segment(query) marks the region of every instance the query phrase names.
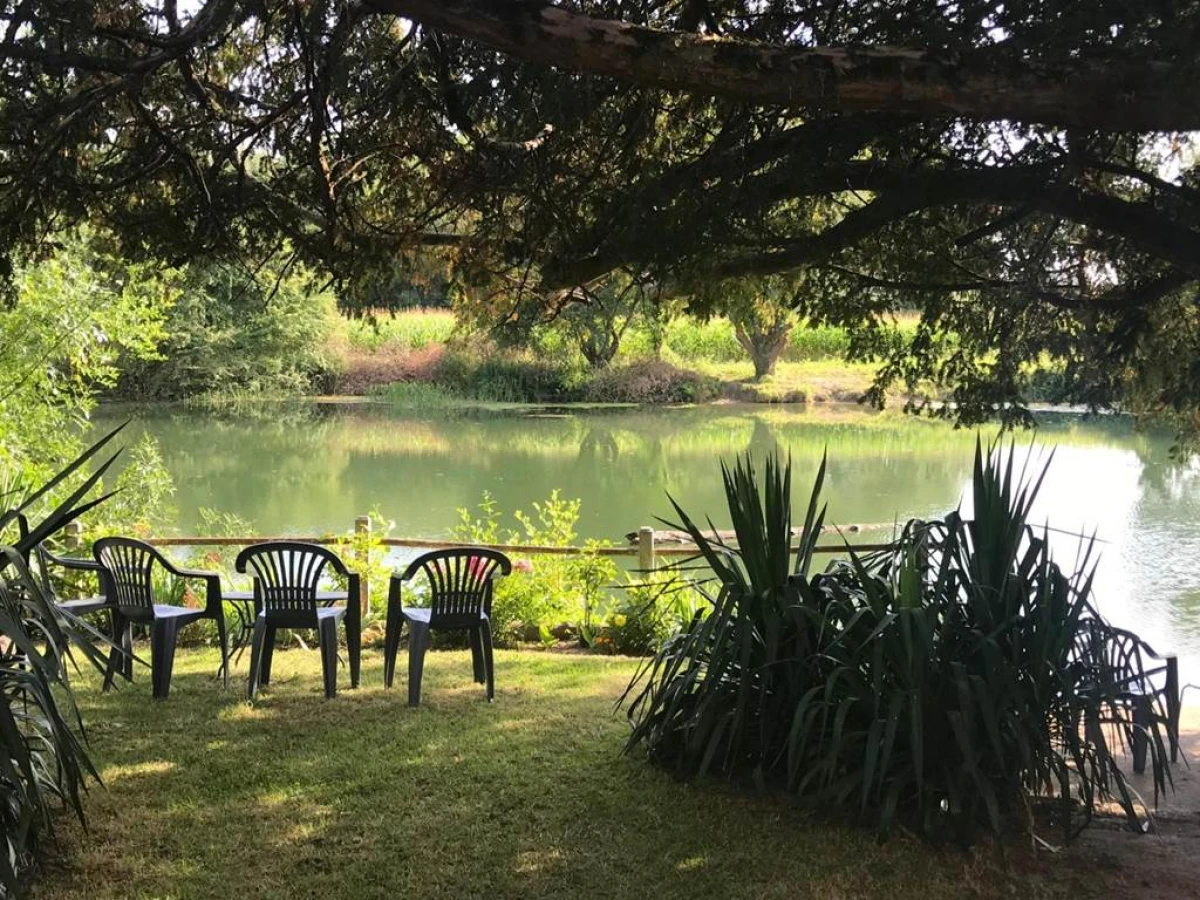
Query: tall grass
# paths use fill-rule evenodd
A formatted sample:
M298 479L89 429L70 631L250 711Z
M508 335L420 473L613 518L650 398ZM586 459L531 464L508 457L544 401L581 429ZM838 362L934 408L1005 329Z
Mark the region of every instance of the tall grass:
M394 314L383 313L344 321L344 333L351 348L362 351L372 352L391 350L421 350L428 346L447 342L455 332L456 322L453 312L443 309L413 309Z

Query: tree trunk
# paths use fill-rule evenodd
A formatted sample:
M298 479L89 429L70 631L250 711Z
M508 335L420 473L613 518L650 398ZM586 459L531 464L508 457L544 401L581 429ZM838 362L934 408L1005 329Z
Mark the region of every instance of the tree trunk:
M750 104L856 112L880 111L930 117L962 117L1123 131L1200 131L1200 88L1192 65L1151 59L1115 60L1068 59L1032 64L986 48L954 56L908 48L815 48L766 44L688 33L670 32L589 16L547 3L524 0L365 0L365 7L378 13L391 13L473 40L530 62L593 74L620 77L644 86L723 96Z
M735 324L735 337L750 357L755 370L754 381L760 381L764 378L775 374L777 361L786 347L791 328L791 324L782 324L763 329L754 325Z

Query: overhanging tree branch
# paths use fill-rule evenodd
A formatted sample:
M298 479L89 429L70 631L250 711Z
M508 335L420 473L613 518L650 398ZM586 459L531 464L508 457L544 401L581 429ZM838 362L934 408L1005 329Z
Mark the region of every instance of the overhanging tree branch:
M1200 131L1200 73L1195 66L1171 60L1066 60L1054 63L1030 63L994 48L976 50L960 56L899 47L844 48L762 44L729 38L666 31L590 16L538 0L361 0L368 11L394 14L486 45L528 61L591 74L620 77L648 87L685 90L759 105L860 112L881 111L924 116L1004 120L1119 131Z

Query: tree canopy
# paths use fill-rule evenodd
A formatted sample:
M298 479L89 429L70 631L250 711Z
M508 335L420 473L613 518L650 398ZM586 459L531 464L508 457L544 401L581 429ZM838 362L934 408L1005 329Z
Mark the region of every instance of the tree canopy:
M399 253L443 252L469 290L488 295L510 324L544 317L618 270L634 271L704 302L707 285L747 276L804 273L803 315L855 328L855 353L887 352L881 382L941 377L963 419L1021 412L1024 367L1051 358L1061 369L1060 399L1192 416L1200 404L1200 201L1194 132L1200 129L1200 7L1189 0L584 0L556 3L527 0L206 0L11 0L0 5L0 226L10 257L32 251L49 230L96 217L124 238L127 253L178 259L213 252L254 260L282 251L351 282L390 267ZM908 345L885 350L873 342L878 315L901 306L922 310L924 322Z

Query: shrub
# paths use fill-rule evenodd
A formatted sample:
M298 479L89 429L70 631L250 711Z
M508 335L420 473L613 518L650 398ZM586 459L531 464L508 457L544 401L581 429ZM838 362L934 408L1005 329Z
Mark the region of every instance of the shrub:
M487 348L477 344L458 348L444 355L433 376L436 383L450 391L466 398L491 402L567 402L577 398L584 374L564 364L535 356L527 352Z
M704 597L689 580L677 578L668 571L665 575L658 573L627 585L622 599L614 604L607 616L604 636L607 640L601 647L623 655L642 656L656 652L670 638L690 625L697 614L702 614L704 609Z
M418 381L398 381L390 384L380 392L381 397L398 406L416 410L444 410L453 409L462 405L462 398L443 385Z
M333 365L325 350L333 318L333 296L316 290L303 273L253 272L236 264L214 261L189 267L182 289L168 316L165 339L160 344L161 358L154 360L129 359L124 363L117 394L138 399L175 399L207 394L235 394L303 392L321 384Z
M717 389L715 381L690 371L680 369L666 362L651 360L613 367L595 374L588 383L583 397L590 402L633 403L685 403L706 400L716 395Z
M551 629L566 623L585 624L602 606L602 589L615 580L616 568L610 558L594 553L586 553L578 556L543 556L516 568L512 575L498 581L494 592L491 621L494 638L500 643L509 643L539 634L548 639ZM580 501L563 499L555 489L547 500L534 503L531 515L519 510L513 514L521 529L509 529L501 540L501 513L490 494L485 492L474 513L465 507L458 510L459 523L454 530L454 538L468 543L487 544L529 544L552 547L569 547L575 542ZM589 546L596 549L606 544L591 542Z
M1135 822L1137 811L1118 761L1100 728L1079 726L1103 721L1115 726L1118 743L1134 731L1130 710L1119 701L1119 687L1142 677L1140 658L1101 661L1085 656L1088 641L1110 629L1090 606L1091 568L1065 573L1050 557L1047 540L1025 524L1040 478L1024 485L1002 461L997 447L987 457L977 446L973 484L973 519L951 513L939 521L909 523L889 550L864 559L853 554L820 574L809 574L811 556L825 513L819 502L824 464L811 494L794 567L791 558L790 468L769 457L762 485L749 458L723 471L728 506L738 540L735 548L710 537L676 506L677 512L717 579L710 612L672 640L635 677L625 698L634 728L627 748L645 747L652 759L692 775L750 773L831 809L872 821L883 835L899 822L931 838L955 837L966 843L982 829L998 832L1028 812L1032 795L1053 791L1066 835L1104 802L1116 801ZM1165 789L1164 709L1158 708L1148 727L1155 790Z

